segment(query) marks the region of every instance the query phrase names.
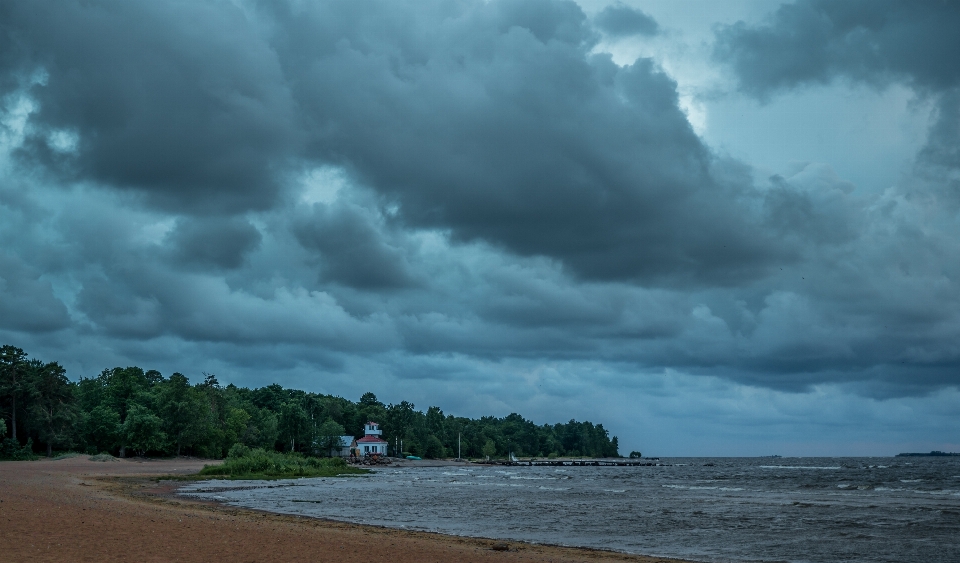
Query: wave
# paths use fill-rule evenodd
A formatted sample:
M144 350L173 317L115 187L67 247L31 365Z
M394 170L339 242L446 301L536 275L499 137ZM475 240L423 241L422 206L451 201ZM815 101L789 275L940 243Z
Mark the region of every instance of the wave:
M737 487L704 486L693 486L670 484L665 484L660 487L687 490L711 490L726 491L742 491L746 489Z
M803 470L807 469L816 470L839 470L843 468L840 466L796 466L774 465L765 465L758 467L765 469L790 469Z

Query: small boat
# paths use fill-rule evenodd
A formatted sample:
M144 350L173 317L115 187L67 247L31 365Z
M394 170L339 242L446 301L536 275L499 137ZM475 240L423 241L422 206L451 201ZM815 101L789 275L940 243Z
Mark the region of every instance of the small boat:
M411 460L422 460L422 458L418 456L410 455L406 456L406 459Z

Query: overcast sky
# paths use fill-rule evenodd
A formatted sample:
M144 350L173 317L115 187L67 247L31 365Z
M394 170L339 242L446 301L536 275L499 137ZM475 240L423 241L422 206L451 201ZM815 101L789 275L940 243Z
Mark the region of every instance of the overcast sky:
M310 1L0 0L0 339L46 361L59 360L74 380L114 366L135 365L245 386L278 384L355 399L368 390L387 403L405 400L464 416L522 414L538 423L589 419L620 437L621 453L640 449L646 455L887 455L899 452L960 449L960 3L932 1L667 2L422 0Z

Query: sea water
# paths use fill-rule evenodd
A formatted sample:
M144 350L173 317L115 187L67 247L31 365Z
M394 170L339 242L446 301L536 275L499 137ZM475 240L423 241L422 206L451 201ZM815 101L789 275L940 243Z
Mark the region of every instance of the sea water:
M629 467L534 467L468 466L377 469L369 476L271 481L204 481L183 487L180 494L273 512L451 534L607 549L712 562L783 561L794 562L892 562L903 563L960 562L960 458L687 458L660 460L657 466Z

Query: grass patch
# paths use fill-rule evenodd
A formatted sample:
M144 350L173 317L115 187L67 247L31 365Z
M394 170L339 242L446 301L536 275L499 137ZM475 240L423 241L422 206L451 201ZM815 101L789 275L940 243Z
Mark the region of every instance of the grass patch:
M59 460L68 459L85 455L77 452L64 452L66 453L61 453L57 455L52 458L53 461Z
M117 460L117 458L108 453L101 453L89 457L89 461L105 462Z
M305 477L330 477L344 475L368 473L368 470L348 466L342 458L323 458L307 457L297 453L283 453L249 448L239 444L232 447L227 457L221 465L206 465L196 476L189 476L193 479L279 479Z

